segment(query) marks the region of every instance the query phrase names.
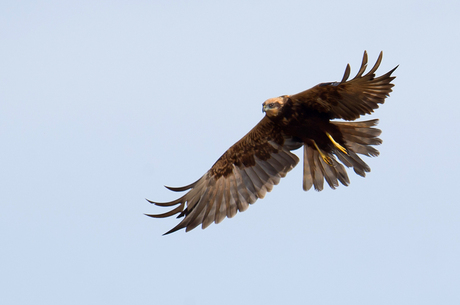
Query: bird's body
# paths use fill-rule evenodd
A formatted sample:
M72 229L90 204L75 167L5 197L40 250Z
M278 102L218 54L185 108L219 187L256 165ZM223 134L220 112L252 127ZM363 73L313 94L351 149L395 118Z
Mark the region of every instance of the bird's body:
M287 95L269 99L263 103L264 118L246 135L226 151L216 162L207 173L196 182L181 188L167 188L174 191L189 191L179 199L165 203L150 202L160 206L180 205L165 214L147 215L153 217L167 217L177 214L184 219L166 235L185 227L187 232L201 224L204 229L213 222L219 223L226 217L232 218L238 211L243 211L259 198L263 198L268 191L298 163L299 159L291 151L304 146L303 187L305 191L313 187L319 191L323 189L324 179L332 189L337 187L340 181L344 186L350 183L344 166L352 167L357 174L363 176L371 169L357 154L377 156L378 152L372 145L380 144L380 130L372 127L377 124L378 120L359 122L337 122L332 119L354 120L362 115L371 113L382 103L392 90L393 70L377 78L374 74L380 64L382 57L382 52L375 65L367 74L363 75L367 65L367 53L365 52L360 70L353 80L347 81L350 71L349 65L341 82L323 83L305 91L291 96Z

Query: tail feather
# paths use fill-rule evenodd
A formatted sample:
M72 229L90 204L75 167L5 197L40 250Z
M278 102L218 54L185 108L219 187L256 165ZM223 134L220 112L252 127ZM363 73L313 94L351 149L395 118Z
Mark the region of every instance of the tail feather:
M331 159L332 165L327 164L316 149L306 144L304 146L304 164L303 189L307 192L313 185L316 191L322 191L324 179L333 190L341 183L346 186L349 184L349 179L344 166L353 168L354 172L360 176L365 177L366 173L370 171L370 167L357 155L359 154L371 157L375 157L379 155L379 151L371 145L380 145L383 141L377 137L381 134L381 130L373 127L378 123L378 119L361 122L331 122L336 125L342 134L347 153L343 152L331 144L332 151L329 153L322 151Z
M346 187L349 183L349 179L344 166L337 161L333 155L329 155L332 162L332 166L325 163L316 149L308 145L304 145L304 163L303 184L303 188L306 192L314 185L315 190L319 191L323 190L324 178L329 185L329 186L334 189L339 186L338 180Z

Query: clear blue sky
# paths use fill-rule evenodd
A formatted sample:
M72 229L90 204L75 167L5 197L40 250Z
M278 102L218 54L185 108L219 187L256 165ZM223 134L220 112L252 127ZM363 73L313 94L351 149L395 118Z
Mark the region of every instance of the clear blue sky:
M458 201L459 101L458 93L460 6L459 1L45 1L4 1L0 2L0 233L0 293L3 304L393 304L460 304L460 205ZM266 98L297 93L321 82L340 80L348 62L355 74L366 49L372 64L382 49L385 55L379 72L384 73L399 64L393 94L375 114L362 119L379 118L383 141L378 158L366 159L373 171L364 179L349 171L351 186L320 192L303 192L301 167L295 168L273 191L246 211L204 230L181 231L165 237L161 234L178 224L176 219L151 219L142 214L163 212L143 199L168 201L177 197L162 185L181 186L192 182L204 174L222 153L262 119L261 104Z

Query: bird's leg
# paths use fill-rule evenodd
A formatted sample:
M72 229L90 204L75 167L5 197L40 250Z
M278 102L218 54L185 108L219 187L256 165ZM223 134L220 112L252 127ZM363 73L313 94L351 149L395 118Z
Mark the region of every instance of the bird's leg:
M330 134L326 132L326 134L331 141L334 145L337 148L341 151L346 154L348 154L347 149L345 148L333 139L333 138Z
M332 162L331 158L327 156L327 155L322 152L322 151L318 146L314 140L313 139L313 143L315 147L321 156L325 163L331 166L333 165Z

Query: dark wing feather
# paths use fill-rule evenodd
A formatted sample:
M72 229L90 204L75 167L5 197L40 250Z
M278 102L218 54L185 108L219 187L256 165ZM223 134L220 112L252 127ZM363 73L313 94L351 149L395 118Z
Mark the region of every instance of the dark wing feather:
M238 211L242 212L258 199L263 197L297 164L299 160L290 150L299 148L303 143L284 136L279 128L265 116L249 133L225 152L206 174L197 181L184 187L166 187L173 191L188 191L185 195L174 201L163 203L151 202L158 206L179 206L168 212L161 214L148 216L160 218L167 217L177 214L184 219L175 227L165 234L171 233L184 228L189 231L200 225L205 228L214 222L219 223L226 217L232 218Z
M367 65L367 52L364 52L362 64L356 76L352 80L347 81L350 74L350 67L348 64L345 71L344 76L340 82L322 83L312 88L289 97L295 103L301 103L316 111L329 114L330 119L339 118L347 120L354 120L365 114L369 114L381 104L383 104L385 99L392 90L393 84L390 82L396 77L390 76L397 67L385 74L379 77L375 77L375 73L379 66L382 60L383 53L381 52L374 67L368 73L364 75Z

